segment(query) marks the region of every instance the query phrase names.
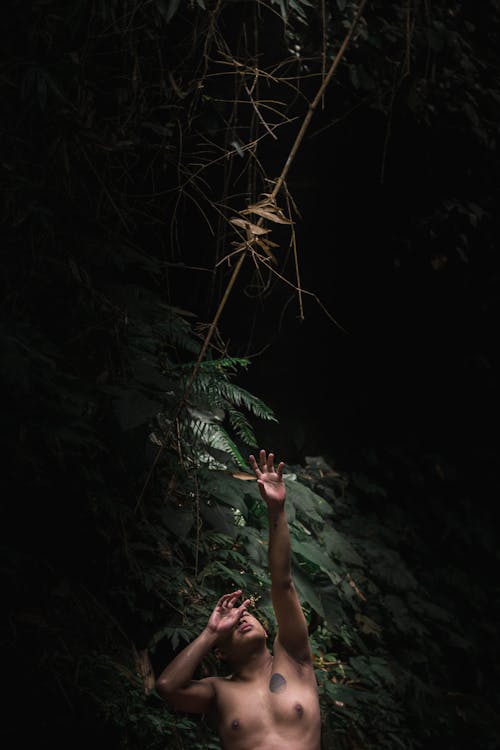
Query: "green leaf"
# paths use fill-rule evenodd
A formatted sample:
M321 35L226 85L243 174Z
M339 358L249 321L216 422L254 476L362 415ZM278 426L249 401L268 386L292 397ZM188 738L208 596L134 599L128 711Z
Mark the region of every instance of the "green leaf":
M332 514L333 512L329 504L322 498L299 481L289 480L285 478L285 483L287 491L287 502L292 503L294 506L298 517L304 520L311 520L322 524L324 518Z
M322 536L327 553L341 562L348 564L363 566L363 560L347 539L345 535L338 531L329 524L323 531Z
M246 486L248 482L236 479L228 473L220 471L201 470L200 475L200 482L203 490L224 504L239 510L245 519L248 514L248 508L244 498L248 490Z
M336 633L342 625L348 622L348 620L338 596L337 592L332 593L320 593L320 598L323 608L325 618L328 625L331 629L333 633Z
M209 525L212 528L234 538L236 537L238 528L236 524L234 514L217 504L209 505L204 502L200 504L200 514Z
M293 536L291 538L291 545L292 551L309 562L317 566L323 570L328 571L332 565L330 558L321 549L314 541L305 541L301 542Z
M249 581L246 571L243 570L239 571L229 568L221 562L217 561L211 566L214 571L222 571L224 574L224 579L226 580L233 581L240 588L244 591L247 589Z
M293 578L294 584L301 602L307 602L320 616L324 617L325 615L322 603L321 602L314 589L314 583L307 578L299 569L294 568L293 573Z
M245 526L240 529L239 534L246 541L245 548L248 555L253 561L263 569L267 569L268 559L268 550L267 535L265 536L260 532L249 526Z

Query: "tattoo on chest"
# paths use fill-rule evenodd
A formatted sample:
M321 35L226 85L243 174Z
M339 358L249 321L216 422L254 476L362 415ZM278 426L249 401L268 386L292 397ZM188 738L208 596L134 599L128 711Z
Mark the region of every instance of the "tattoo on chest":
M280 693L285 691L287 687L287 683L285 678L279 673L274 673L271 677L269 684L269 690L274 693Z

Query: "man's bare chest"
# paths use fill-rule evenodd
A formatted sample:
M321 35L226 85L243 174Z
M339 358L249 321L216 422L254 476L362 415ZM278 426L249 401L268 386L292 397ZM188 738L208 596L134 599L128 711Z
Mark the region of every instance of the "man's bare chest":
M320 718L318 695L315 681L312 674L301 675L289 665L276 663L270 673L248 683L228 680L219 682L217 686L217 725L222 738L230 740L233 746L245 746L244 738L253 737L254 742L259 736L259 742L275 737L283 740L297 738L311 733L311 728L319 724Z

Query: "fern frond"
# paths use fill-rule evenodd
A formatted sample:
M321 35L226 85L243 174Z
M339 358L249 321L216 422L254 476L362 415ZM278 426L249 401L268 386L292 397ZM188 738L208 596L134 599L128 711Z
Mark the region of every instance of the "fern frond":
M257 441L253 430L245 415L240 411L228 405L227 414L229 421L231 427L239 438L248 446L254 449L257 449Z
M220 423L209 421L205 421L199 418L195 418L189 420L185 425L191 434L188 440L196 450L196 454L199 460L202 455L201 448L208 450L216 450L226 454L232 458L240 468L246 468L246 463L241 454L238 448L228 433Z
M246 408L249 412L262 419L270 421L278 421L271 408L265 404L262 400L248 392L247 390L230 382L220 382L220 392L229 403L236 407L242 406Z
M226 408L230 405L245 408L257 417L269 421L277 421L273 411L263 401L246 390L227 379L226 372L216 374L199 373L192 385L192 394L196 397L204 396L211 407Z
M224 357L226 358L211 359L207 359L202 362L200 366L200 371L205 372L216 372L220 375L222 373L227 374L225 373L235 374L239 368L247 369L251 361L245 358L233 357Z

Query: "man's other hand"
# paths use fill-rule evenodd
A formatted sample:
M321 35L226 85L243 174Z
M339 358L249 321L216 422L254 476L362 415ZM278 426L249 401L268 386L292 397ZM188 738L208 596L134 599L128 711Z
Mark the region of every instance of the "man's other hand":
M250 599L245 599L240 606L235 606L237 601L242 593L241 589L234 592L223 595L217 603L208 621L207 628L221 638L229 634L239 621L250 603Z

